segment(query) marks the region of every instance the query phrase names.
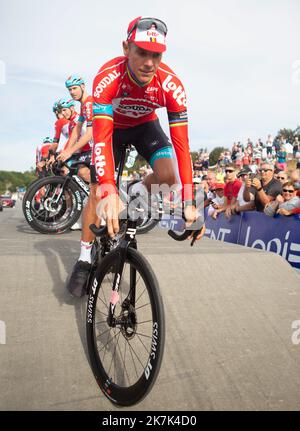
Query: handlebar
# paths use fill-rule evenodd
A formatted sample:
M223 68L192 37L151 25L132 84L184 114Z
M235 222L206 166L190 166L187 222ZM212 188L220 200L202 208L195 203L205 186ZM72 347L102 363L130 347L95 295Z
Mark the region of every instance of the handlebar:
M202 230L203 228L203 223L201 222L201 218L199 217L193 224L198 225L196 224L200 223L202 224L200 228L192 229L186 229L183 233L179 234L174 231L170 229L168 231L168 235L172 238L177 241L183 241L187 239L188 237L192 235L191 247L192 246L193 246L195 242L197 237Z
M95 224L91 224L89 227L92 232L93 232L95 236L102 236L106 234L107 232L107 226L102 226L98 228Z
M94 224L91 224L89 227L92 232L93 232L95 236L100 237L107 234L107 225L98 227ZM119 215L119 220L123 220L127 218L127 212L125 208Z

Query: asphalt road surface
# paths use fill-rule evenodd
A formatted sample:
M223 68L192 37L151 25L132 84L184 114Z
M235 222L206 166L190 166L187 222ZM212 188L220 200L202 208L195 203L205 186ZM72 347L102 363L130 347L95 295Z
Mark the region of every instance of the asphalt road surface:
M167 236L166 231L158 229L138 237L139 248L150 262L158 278L164 301L167 327L165 352L160 374L150 394L138 405L123 410L167 411L176 410L299 410L300 406L300 276L280 257L274 254L205 239L191 248L188 242L178 243ZM6 208L0 214L0 294L0 410L78 410L121 411L107 400L97 386L88 362L85 335L86 298L76 299L70 296L65 287L65 280L78 256L80 232L72 232L58 236L39 235L27 225L22 216L21 207L19 202L14 209Z

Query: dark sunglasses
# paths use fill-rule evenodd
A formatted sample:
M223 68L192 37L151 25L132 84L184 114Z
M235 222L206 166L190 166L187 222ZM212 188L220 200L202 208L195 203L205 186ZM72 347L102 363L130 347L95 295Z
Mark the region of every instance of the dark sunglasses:
M287 178L283 177L277 176L277 179L280 179L285 180Z
M225 173L233 173L235 171L233 170L225 170Z
M283 189L283 192L292 194L293 192L294 194L295 190L285 189Z
M161 33L164 33L166 36L168 31L167 26L164 22L156 18L142 18L136 23L134 25L130 31L128 32L127 39L131 36L132 32L136 29L143 31L151 29L152 25L155 25L156 29Z

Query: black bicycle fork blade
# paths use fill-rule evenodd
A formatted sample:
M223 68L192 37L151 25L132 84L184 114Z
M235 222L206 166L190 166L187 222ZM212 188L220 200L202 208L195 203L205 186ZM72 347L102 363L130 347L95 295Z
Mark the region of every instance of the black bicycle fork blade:
M136 270L131 264L130 267L130 294L129 292L130 297L129 297L131 305L134 307L135 307L136 295Z

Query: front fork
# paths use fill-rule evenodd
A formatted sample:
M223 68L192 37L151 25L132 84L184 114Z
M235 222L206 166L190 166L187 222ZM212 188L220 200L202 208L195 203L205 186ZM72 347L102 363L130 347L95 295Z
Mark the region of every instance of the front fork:
M65 180L61 186L60 184L58 191L59 192L57 195L57 188L55 192L56 198L57 199L52 199L52 203L53 203L57 204L59 201L63 193L65 188L68 184L70 182L70 178L68 177L66 177Z
M136 232L137 221L128 219L125 236L122 240L118 248L119 257L117 261L116 270L114 278L111 297L110 301L109 312L107 319L107 322L110 327L115 327L118 323L114 313L116 306L120 299L119 294L119 289L121 282L126 259L128 247L132 247L136 249L137 247L135 236ZM128 296L125 300L128 305L135 307L136 285L136 269L132 266L130 266L130 288Z

